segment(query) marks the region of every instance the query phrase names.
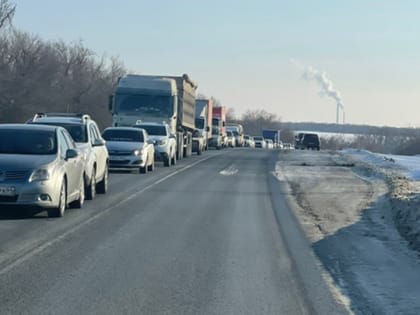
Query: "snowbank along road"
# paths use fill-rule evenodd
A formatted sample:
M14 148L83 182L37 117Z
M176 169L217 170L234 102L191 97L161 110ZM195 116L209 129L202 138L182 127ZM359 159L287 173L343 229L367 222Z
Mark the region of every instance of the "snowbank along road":
M342 300L355 314L420 314L420 279L418 254L400 234L396 226L399 226L393 210L396 200L396 195L401 196L401 188L407 184L387 185L396 181L399 177L393 172L382 173L375 165L366 164L345 154L334 152L291 151L279 154L275 175L279 181L287 184L289 201L313 248L332 278Z

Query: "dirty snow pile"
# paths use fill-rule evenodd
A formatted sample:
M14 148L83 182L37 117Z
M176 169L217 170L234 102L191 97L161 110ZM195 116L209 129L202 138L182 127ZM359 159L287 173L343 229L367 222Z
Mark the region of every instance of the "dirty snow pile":
M393 215L396 226L400 233L409 243L412 248L420 251L420 156L409 156L393 155L373 153L365 150L345 149L340 152L350 156L354 159L367 164L379 175L384 177L388 185L389 191L388 195L392 207Z

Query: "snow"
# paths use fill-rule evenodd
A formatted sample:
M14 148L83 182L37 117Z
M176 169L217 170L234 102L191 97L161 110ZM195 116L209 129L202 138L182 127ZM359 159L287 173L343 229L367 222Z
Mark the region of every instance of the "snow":
M411 180L416 181L420 181L420 156L410 156L396 155L373 153L365 150L349 149L343 149L342 152L360 160L369 164L373 166L380 167L386 171L391 169L396 171Z
M350 314L420 314L420 269L420 156L407 156L379 154L363 150L346 149L339 151L328 151L312 152L306 151L288 152L280 156L274 174L279 181L288 183L291 195L296 202L292 206L317 255L341 294L337 296L338 300L349 299Z

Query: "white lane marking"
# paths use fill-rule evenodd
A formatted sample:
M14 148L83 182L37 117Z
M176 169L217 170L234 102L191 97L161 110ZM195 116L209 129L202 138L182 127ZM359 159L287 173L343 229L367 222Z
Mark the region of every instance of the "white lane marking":
M76 225L62 234L52 240L30 250L19 257L1 270L0 271L0 276L8 272L22 263L34 256L40 253L49 247L64 239L73 233L85 226L92 223L97 220L101 217L114 209L119 207L130 200L170 178L196 165L216 156L218 155L213 155L200 160L186 166L180 169L173 172L151 184L135 192L130 196L123 200L122 200L98 213L84 221Z
M231 176L237 174L239 170L232 165L227 168L219 172L219 174L226 176Z

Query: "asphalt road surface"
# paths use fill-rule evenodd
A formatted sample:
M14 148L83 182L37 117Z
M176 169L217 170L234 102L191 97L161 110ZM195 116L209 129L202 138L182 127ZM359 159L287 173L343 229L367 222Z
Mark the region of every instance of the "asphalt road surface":
M109 194L99 196L93 201L87 201L82 209L69 209L62 219L48 219L45 212L23 214L19 210L1 209L0 217L0 314L194 314L345 314L341 305L335 301L324 280L321 268L283 197L282 187L272 174L278 151L237 149L214 151L180 161L175 168L165 168L158 164L155 172L146 174L111 173Z

